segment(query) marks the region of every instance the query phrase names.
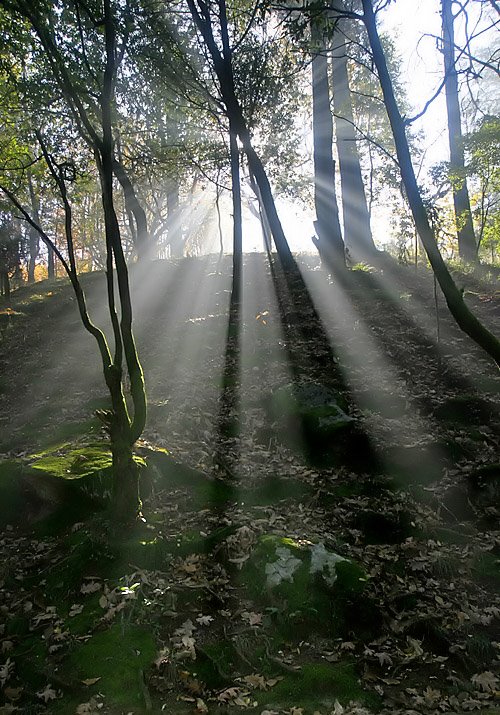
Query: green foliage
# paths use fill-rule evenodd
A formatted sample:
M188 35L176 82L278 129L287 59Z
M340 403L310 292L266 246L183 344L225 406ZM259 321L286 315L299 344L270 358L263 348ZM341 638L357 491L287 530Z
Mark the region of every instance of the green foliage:
M500 118L495 116L486 116L475 131L468 135L465 142L465 148L468 156L467 173L471 182L471 199L475 221L479 228L480 253L486 258L490 258L493 262L498 256L500 249Z

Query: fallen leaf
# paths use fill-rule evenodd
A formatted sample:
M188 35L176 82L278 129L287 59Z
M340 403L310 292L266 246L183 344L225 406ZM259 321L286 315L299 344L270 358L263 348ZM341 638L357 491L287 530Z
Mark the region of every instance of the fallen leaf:
M490 671L486 671L480 674L476 674L472 676L471 680L474 685L479 686L482 691L487 692L494 692L497 688L499 681L497 677Z
M85 679L81 681L84 685L89 686L93 685L99 681L100 679L101 681L101 676L98 677Z
M244 611L241 615L242 619L247 621L250 626L256 625L260 625L262 622L262 615L254 612L250 612Z
M84 584L82 584L80 591L83 594L88 594L96 592L100 590L101 588L101 584L95 581L91 581L91 582Z
M55 690L51 686L49 683L44 689L36 692L37 697L44 701L46 703L57 698L58 696Z
M214 620L212 616L208 615L200 615L200 616L196 618L196 622L199 624L204 626L208 625Z

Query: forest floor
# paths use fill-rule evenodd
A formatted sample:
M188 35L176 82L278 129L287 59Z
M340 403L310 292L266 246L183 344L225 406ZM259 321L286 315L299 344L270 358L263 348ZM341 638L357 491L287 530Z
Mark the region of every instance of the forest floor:
M121 535L100 504L108 491L109 455L95 410L108 406L96 348L80 324L71 288L62 280L22 288L13 293L11 309L0 308L0 713L257 713L261 715L316 715L500 713L500 375L490 360L453 323L428 271L384 262L377 267L360 266L344 279L333 279L309 257L299 259L303 279L286 277L261 254L245 256L242 306L231 304L231 258L201 258L132 268L135 329L148 389L149 421L137 451L144 463L143 495L145 523ZM500 286L492 274L457 273L456 278L472 308L496 334L500 334ZM106 327L104 277L96 272L83 278L92 317Z

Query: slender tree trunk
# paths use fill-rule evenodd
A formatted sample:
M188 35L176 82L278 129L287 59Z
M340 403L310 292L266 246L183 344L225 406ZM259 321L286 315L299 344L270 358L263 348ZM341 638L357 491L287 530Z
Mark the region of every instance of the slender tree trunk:
M132 229L132 234L138 259L141 260L149 256L150 245L146 214L138 199L134 188L122 164L117 159L113 159L113 172L122 187L127 214L133 216L135 223L135 230Z
M28 283L33 283L35 280L35 273L36 261L39 254L39 233L32 227L29 228L29 251L28 274ZM31 174L28 173L28 185L30 197L32 216L36 224L40 224L40 219L39 214L40 206L39 199L35 191Z
M335 163L333 159L333 126L329 95L327 54L323 45L322 36L313 20L311 24L311 35L315 48L312 59L313 130L314 178L314 192L316 216L315 226L318 239L317 247L321 255L333 269L345 267L345 251L341 231L335 185Z
M445 86L450 154L450 170L452 178L452 188L455 217L458 239L459 255L463 260L471 262L477 261L477 252L468 191L465 175L465 167L458 85L458 78L455 61L454 36L454 20L452 6L452 0L441 0L442 18L443 51L445 78Z
M242 248L242 216L239 154L237 142L237 135L233 127L230 124L230 154L232 195L233 217L233 298L234 302L239 302L241 295L241 282L242 260L243 249Z
M112 292L112 277L108 261L108 289L110 309L115 336L115 357L107 375L107 382L113 403L113 417L110 430L113 459L113 472L115 497L114 504L116 516L123 521L131 521L136 517L141 507L138 484L139 474L133 459L133 447L145 427L147 407L143 371L137 354L132 328L132 310L128 272L121 242L120 231L113 200L113 175L115 166L113 152L112 119L113 94L116 68L116 33L110 0L104 0L104 25L106 60L101 98L101 105L103 136L99 148L99 167L105 223L106 244L114 257L121 311L120 323L118 327ZM129 377L133 407L133 417L129 417L122 387L122 348Z
M250 171L254 176L260 192L262 201L280 260L283 266L287 268L293 268L295 264L277 212L269 181L262 162L253 147L249 131L243 116L242 110L235 93L231 56L223 56L218 49L205 2L197 2L202 9L201 15L194 0L188 0L188 4L192 17L202 36L212 59L215 72L217 76L228 119L239 137L246 155ZM227 34L227 23L225 19L225 0L219 0L219 17L221 25L221 34Z
M371 231L369 212L366 200L354 127L354 122L348 76L346 49L346 45L339 31L334 34L334 47L332 51L332 90L341 184L344 236L346 246L353 259L358 260L372 256L376 251Z
M378 33L375 17L371 0L362 0L364 15L364 21L367 31L384 98L386 108L393 133L399 165L408 200L417 229L435 275L443 293L450 311L460 328L488 353L500 367L500 342L475 316L466 305L460 292L455 284L441 255L420 194L411 158L409 147L405 132L405 125L398 108L385 57Z
M182 232L182 228L180 224L180 214L179 185L177 177L168 179L167 186L167 194L168 242L170 246L170 255L175 258L182 258L184 254L184 242Z

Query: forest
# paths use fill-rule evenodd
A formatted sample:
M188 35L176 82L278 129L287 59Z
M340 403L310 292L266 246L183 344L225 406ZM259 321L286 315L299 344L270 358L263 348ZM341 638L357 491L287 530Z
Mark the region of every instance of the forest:
M500 715L500 3L491 0L0 0L0 714L217 715Z

